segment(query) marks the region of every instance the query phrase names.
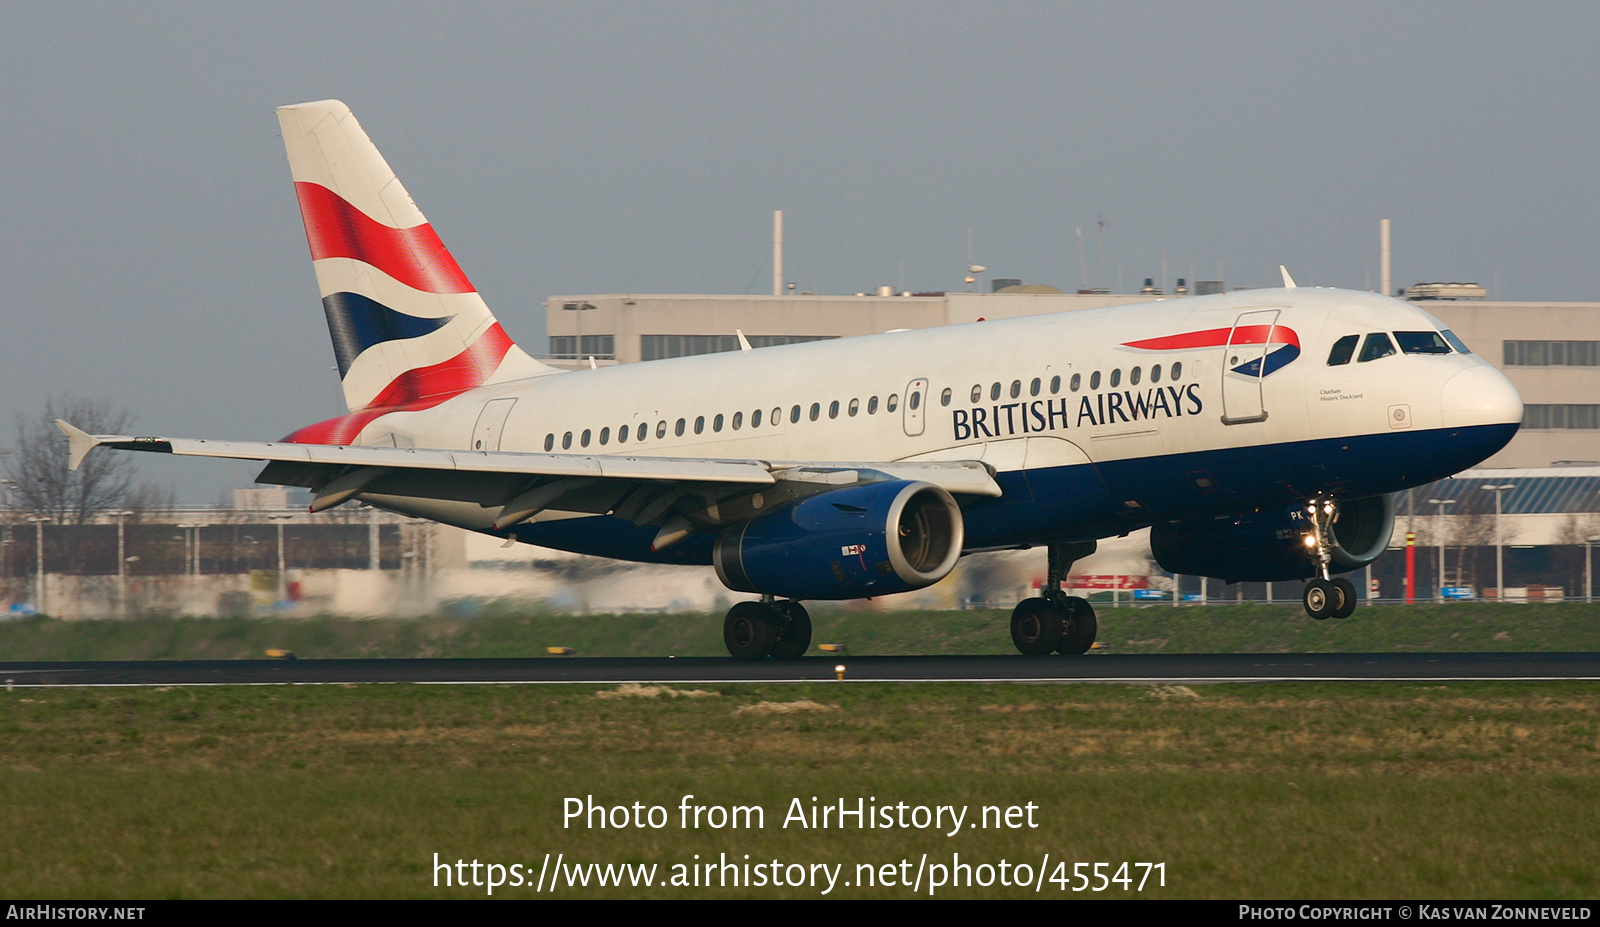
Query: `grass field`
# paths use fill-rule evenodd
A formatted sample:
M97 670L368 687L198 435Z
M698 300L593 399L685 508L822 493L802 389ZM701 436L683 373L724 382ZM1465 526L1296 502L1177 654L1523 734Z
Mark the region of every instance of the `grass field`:
M542 861L656 865L655 882L671 881L674 865L729 859L759 863L840 865L830 897L927 897L931 866L963 862L996 880L1001 860L1046 870L1043 897L1270 898L1595 898L1600 886L1600 683L1138 687L1099 685L837 685L721 686L698 694L576 686L334 686L16 691L0 694L0 895L63 898L284 897L486 897L486 888L435 885L434 859L526 866L527 886L502 886L493 897L531 898ZM813 800L967 807L1034 808L1035 827L846 829L783 827L791 800ZM542 897L818 897L823 886L561 888ZM659 805L670 822L662 828L563 828L563 800L590 796L601 805ZM1072 892L1071 863L1164 862L1164 885ZM680 827L678 807L687 794L693 804L763 808L764 827ZM922 888L863 886L857 864L900 864L909 877L924 865ZM945 885L935 897L1028 897L1032 888Z
M500 602L470 617L353 620L338 618L146 618L124 621L59 621L44 619L0 622L0 661L260 658L268 647L290 649L303 658L543 656L548 646L570 646L585 656L724 656L720 614L697 613L572 616ZM1307 620L1297 604L1263 605L1099 608L1100 640L1113 653L1576 651L1600 651L1600 607L1574 603L1524 605L1463 603L1447 605L1380 606L1359 609L1348 621ZM814 605L814 643L844 643L852 654L970 654L1015 652L1009 637L1009 612L999 610L880 612Z
M500 864L498 897L875 897L934 897L1025 898L1019 862L1044 897L1273 898L1595 898L1600 884L1600 683L1138 687L1103 685L727 685L696 692L569 686L306 686L27 690L0 692L0 894L16 898L483 898L489 894L458 861ZM497 605L466 619L148 619L120 622L0 622L0 660L253 658L276 646L306 657L531 656L561 644L587 655L721 655L720 615L553 615ZM1583 605L1458 605L1366 608L1348 621L1309 622L1291 605L1101 609L1101 639L1114 652L1597 650L1600 613ZM885 613L817 608L815 641L847 643L852 654L1011 652L1004 611ZM806 828L784 820L795 799L802 806L965 808L964 827ZM563 827L565 800L589 798L603 806L659 806L661 827ZM678 807L762 808L761 827L684 826ZM644 885L600 886L589 864L657 866ZM739 868L736 886L693 867L725 856ZM558 853L565 879L587 872L589 886L550 888ZM1125 870L1134 884L1111 882L1123 862L1166 865ZM1037 826L999 826L1008 809ZM973 828L988 807L997 826Z

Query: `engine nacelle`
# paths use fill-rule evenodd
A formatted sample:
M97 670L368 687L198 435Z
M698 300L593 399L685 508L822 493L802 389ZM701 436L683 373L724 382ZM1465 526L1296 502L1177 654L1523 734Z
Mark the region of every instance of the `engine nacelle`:
M712 559L719 577L730 589L800 599L848 599L911 591L936 583L951 572L963 548L964 524L959 507L947 490L926 482L886 481L830 490L724 530L716 540Z
M1302 505L1283 510L1266 511L1230 520L1187 521L1153 526L1150 538L1152 554L1162 567L1172 573L1213 577L1228 581L1268 582L1310 578L1316 575L1316 565L1304 540L1312 528ZM1394 497L1387 495L1340 502L1338 517L1332 527L1331 572L1346 572L1363 567L1378 558L1386 549L1394 527Z

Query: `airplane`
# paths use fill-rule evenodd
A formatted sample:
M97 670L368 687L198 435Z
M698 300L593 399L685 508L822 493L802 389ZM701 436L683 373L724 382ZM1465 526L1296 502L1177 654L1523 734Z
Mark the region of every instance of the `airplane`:
M1301 598L1312 619L1350 616L1358 598L1345 573L1376 560L1392 535L1395 493L1469 469L1506 445L1521 424L1523 402L1511 383L1424 310L1381 294L1294 284L1211 295L750 350L741 332L739 351L567 372L540 363L513 343L347 107L333 100L280 107L278 113L348 410L270 443L88 434L63 421L74 469L94 447L266 462L257 482L310 488L315 512L352 500L526 544L638 562L711 565L728 589L760 597L732 605L723 622L726 647L737 660L797 659L810 647L811 623L802 601L855 599L915 590L942 581L966 553L1045 546L1048 568L1040 594L1018 603L1010 619L1013 642L1024 655L1085 654L1098 633L1091 604L1062 590L1069 569L1105 539L1149 527L1153 557L1166 571L1238 581L1308 580Z

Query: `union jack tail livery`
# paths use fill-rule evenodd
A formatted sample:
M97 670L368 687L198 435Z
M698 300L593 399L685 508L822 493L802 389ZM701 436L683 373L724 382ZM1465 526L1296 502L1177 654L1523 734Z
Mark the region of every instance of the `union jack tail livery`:
M330 100L281 107L277 111L350 415L297 432L291 439L307 443L355 443L363 425L386 412L426 409L471 388L557 372L530 357L512 342L346 105Z

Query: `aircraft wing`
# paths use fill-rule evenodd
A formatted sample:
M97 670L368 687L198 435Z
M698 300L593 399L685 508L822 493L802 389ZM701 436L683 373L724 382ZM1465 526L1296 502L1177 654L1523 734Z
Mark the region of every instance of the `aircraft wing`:
M91 435L61 420L56 422L70 441L69 466L74 469L91 450L103 446L124 450L267 462L257 482L307 487L316 493L313 512L335 506L359 494L408 496L500 507L491 527L501 530L546 510L627 516L639 524L653 524L667 517L684 497L692 498L716 523L726 520L718 510L719 500L769 487L779 490L778 498L807 494L842 485L888 479L925 481L956 495L998 497L1002 492L988 466L976 461L896 462L790 461L565 454L225 441L122 435Z

